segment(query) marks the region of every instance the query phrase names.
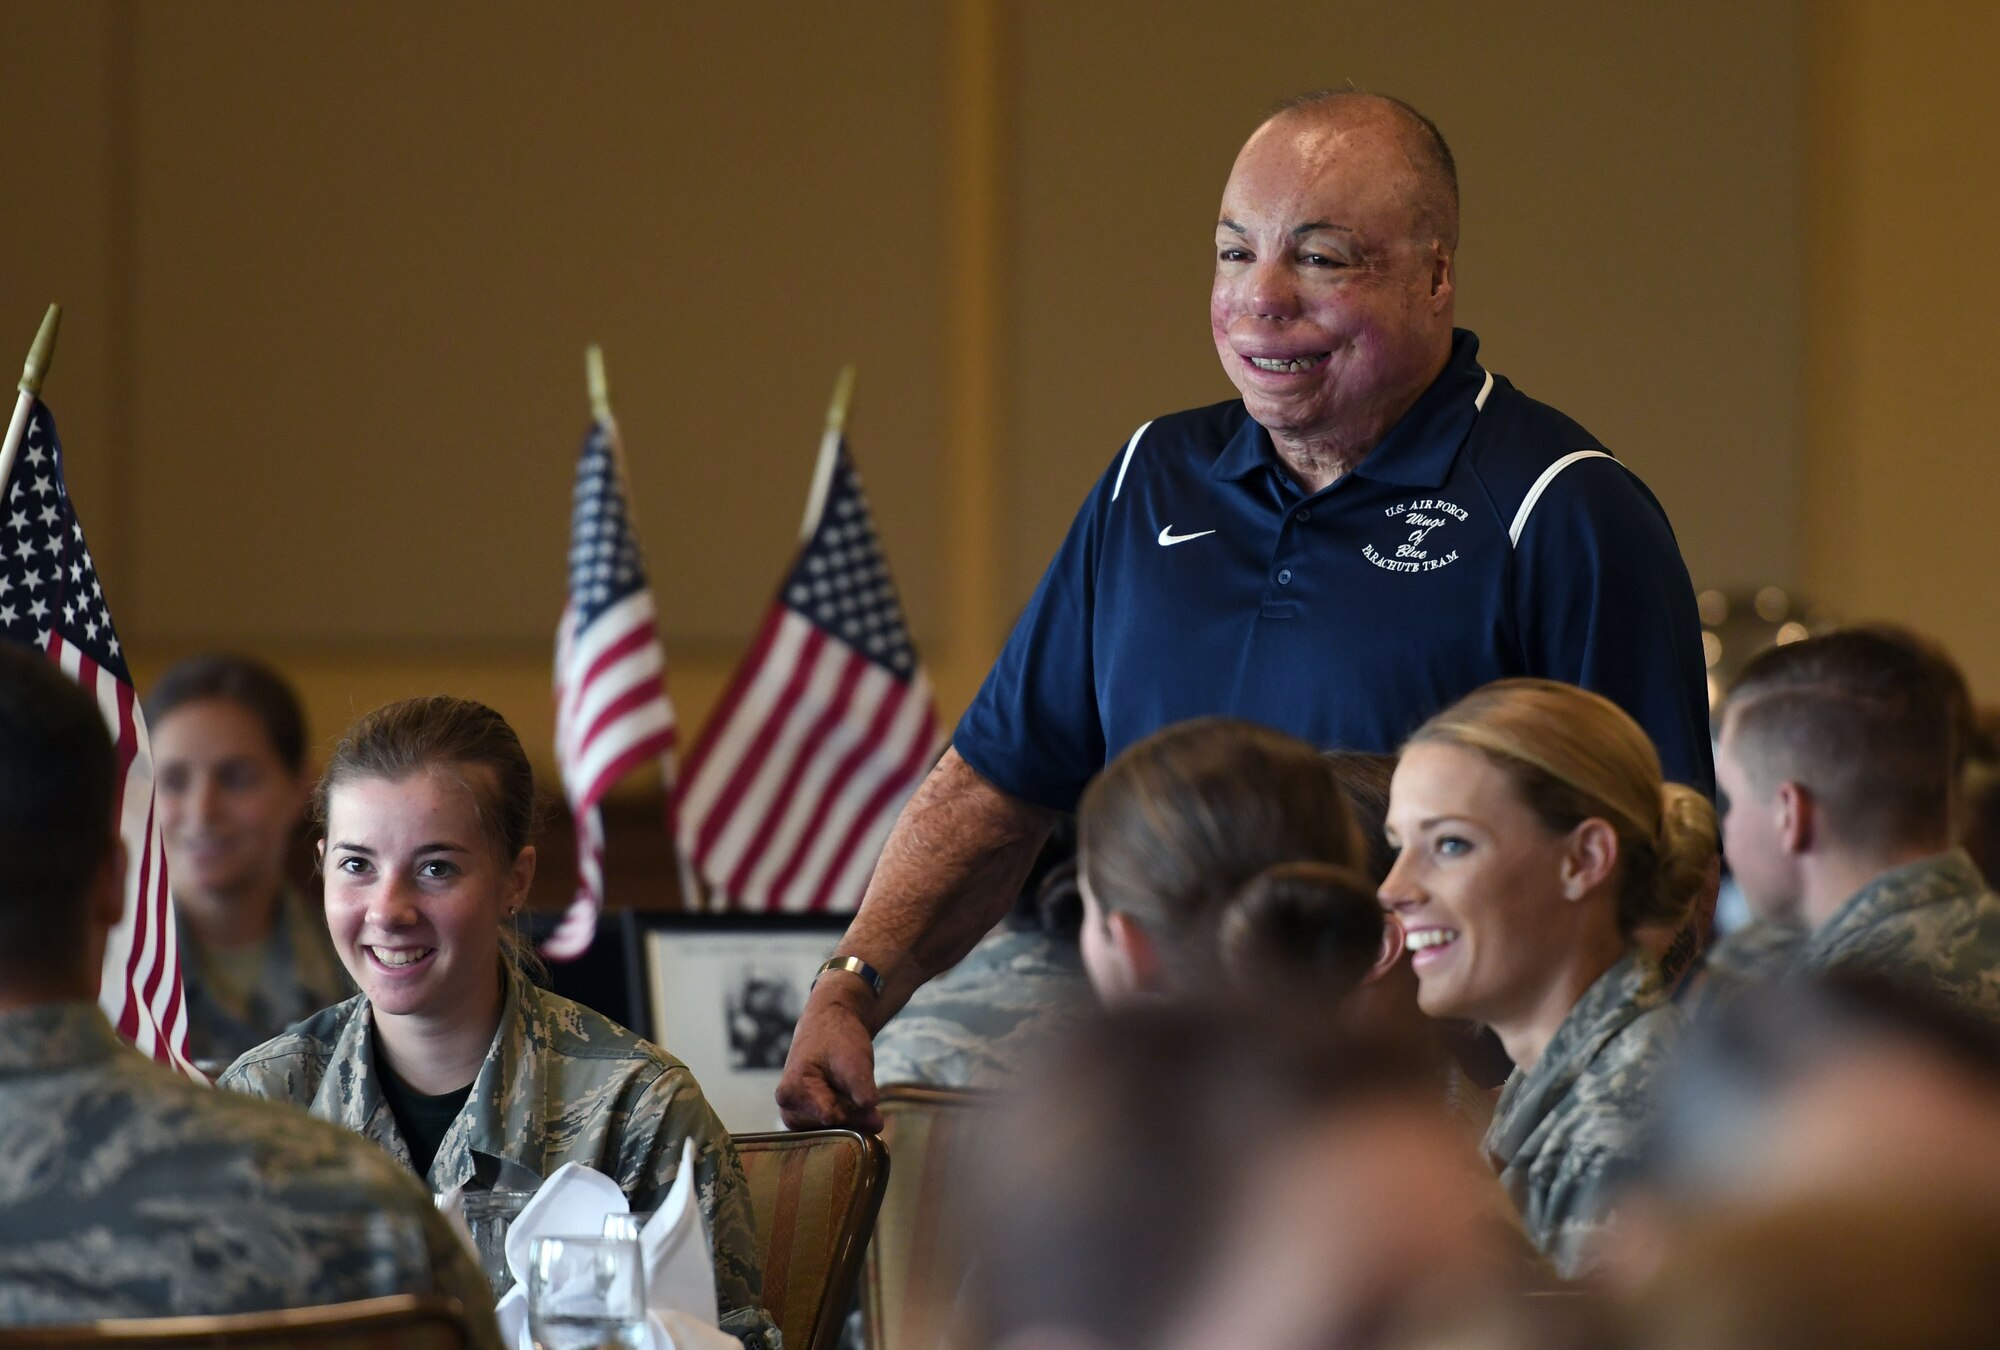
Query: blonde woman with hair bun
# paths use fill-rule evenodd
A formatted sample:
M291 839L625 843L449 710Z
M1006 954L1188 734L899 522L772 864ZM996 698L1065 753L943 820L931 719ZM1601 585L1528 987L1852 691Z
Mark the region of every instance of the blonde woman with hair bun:
M1712 804L1694 789L1663 781L1658 754L1638 725L1609 699L1553 680L1517 679L1488 684L1428 720L1406 744L1392 782L1387 835L1400 852L1379 896L1404 927L1423 1011L1434 1017L1471 1019L1492 1027L1515 1063L1485 1140L1532 1239L1565 1278L1587 1272L1599 1232L1610 1217L1609 1175L1634 1150L1651 1081L1679 1024L1640 932L1677 928L1712 884L1717 832Z

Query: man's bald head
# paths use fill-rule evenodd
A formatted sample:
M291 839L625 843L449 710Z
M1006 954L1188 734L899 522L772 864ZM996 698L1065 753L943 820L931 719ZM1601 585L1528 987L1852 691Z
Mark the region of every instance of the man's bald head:
M1259 129L1281 120L1299 119L1345 130L1369 124L1385 124L1396 132L1396 140L1412 174L1409 199L1420 236L1438 239L1449 253L1457 248L1459 225L1459 191L1455 159L1440 130L1426 115L1408 103L1394 97L1348 89L1324 89L1294 96L1279 103L1259 125Z

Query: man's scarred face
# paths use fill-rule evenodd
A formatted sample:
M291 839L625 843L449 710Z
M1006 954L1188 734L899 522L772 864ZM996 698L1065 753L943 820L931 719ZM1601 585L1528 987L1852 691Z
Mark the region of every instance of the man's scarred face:
M1363 447L1374 444L1434 378L1449 351L1452 289L1451 261L1445 246L1421 235L1412 170L1392 124L1363 118L1348 126L1322 117L1291 115L1266 123L1242 149L1227 185L1216 230L1216 262L1211 297L1211 326L1219 357L1250 412L1282 446Z

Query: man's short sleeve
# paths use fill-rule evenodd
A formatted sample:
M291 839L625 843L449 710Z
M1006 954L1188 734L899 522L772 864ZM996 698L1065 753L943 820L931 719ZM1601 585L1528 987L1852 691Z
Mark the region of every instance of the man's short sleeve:
M1537 499L1516 543L1514 601L1530 673L1581 685L1614 700L1637 720L1656 744L1667 779L1688 784L1712 796L1714 784L1701 630L1690 580L1665 513L1638 478L1612 458L1595 456L1567 466Z
M1096 582L1105 518L1114 499L1116 462L1090 493L998 658L954 732L953 746L969 766L1004 793L1059 811L1073 811L1085 785L1103 766L1106 742L1096 695L1092 644Z

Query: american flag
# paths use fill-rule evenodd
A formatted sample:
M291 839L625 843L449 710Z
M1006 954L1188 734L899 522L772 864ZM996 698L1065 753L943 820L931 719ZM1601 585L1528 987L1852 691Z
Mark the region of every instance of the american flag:
M910 638L865 496L836 421L824 439L798 555L751 648L690 756L679 804L682 850L725 906L752 910L851 910L857 908L887 832L938 751L940 738L932 690Z
M185 1010L165 859L154 809L153 773L148 736L128 666L65 482L63 453L50 412L39 400L23 392L5 443L14 456L0 505L0 638L43 652L96 698L113 734L122 771L117 817L128 860L123 918L107 939L99 1002L119 1032L142 1051L198 1077L187 1057Z
M599 803L624 775L648 760L657 760L671 800L677 719L665 688L665 655L656 631L654 602L630 523L615 424L600 417L585 438L574 487L568 600L559 624L555 668L556 752L577 834L579 890L559 926L541 946L544 954L555 960L572 959L590 946L603 902L604 837Z

